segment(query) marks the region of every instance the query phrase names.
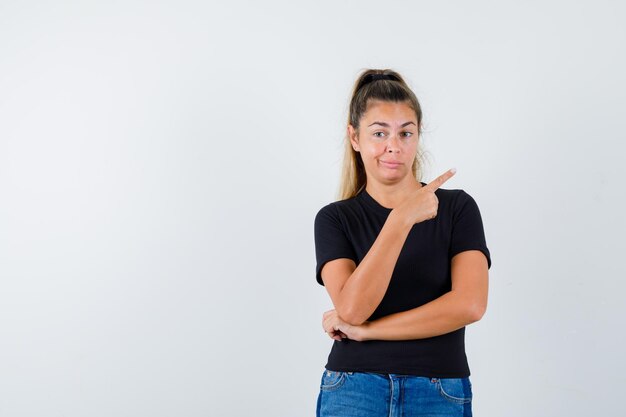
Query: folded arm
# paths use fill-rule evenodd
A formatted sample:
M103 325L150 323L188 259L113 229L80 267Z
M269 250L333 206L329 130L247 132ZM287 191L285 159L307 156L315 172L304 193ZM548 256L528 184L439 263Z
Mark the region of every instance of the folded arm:
M486 310L488 294L488 267L487 260L484 254L476 249L458 253L451 260L451 274L452 286L450 291L438 298L417 308L389 315L373 321L367 321L360 326L359 333L359 340L406 340L433 337L451 332L481 319Z

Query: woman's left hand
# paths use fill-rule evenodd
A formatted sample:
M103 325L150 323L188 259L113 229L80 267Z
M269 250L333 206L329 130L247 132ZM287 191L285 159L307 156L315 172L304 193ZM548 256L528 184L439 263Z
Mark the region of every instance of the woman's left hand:
M332 339L341 341L344 337L350 339L357 341L364 341L363 332L365 325L356 326L345 322L340 317L335 309L323 312L323 327L325 331Z

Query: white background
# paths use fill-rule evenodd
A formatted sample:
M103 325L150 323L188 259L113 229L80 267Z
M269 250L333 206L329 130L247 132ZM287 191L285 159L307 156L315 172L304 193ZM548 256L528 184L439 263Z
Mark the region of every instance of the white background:
M319 209L336 198L349 93L359 72L366 68L391 68L400 72L414 89L424 109L426 132L422 139L429 156L425 182L454 166L459 171L443 188L464 188L479 203L492 259L489 309L482 321L468 327L466 341L474 391L475 416L571 416L614 415L622 408L626 369L623 357L625 196L623 171L626 85L626 8L622 1L463 2L357 1L233 1L219 4L197 1L52 2L4 1L0 3L0 416L313 416L320 380L332 342L321 328L322 312L333 307L325 290L314 281L313 219Z

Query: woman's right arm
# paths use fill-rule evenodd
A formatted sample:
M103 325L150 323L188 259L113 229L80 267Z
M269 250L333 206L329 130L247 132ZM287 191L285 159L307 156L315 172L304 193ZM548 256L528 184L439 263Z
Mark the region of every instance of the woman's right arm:
M454 174L455 170L449 170L425 186L421 187L416 193L396 208L391 211L376 239L365 256L357 267L353 259L341 258L330 261L325 264L321 272L322 279L335 308L341 319L353 325L360 325L368 319L380 303L386 292L397 260L412 226L416 223L435 217L438 206L438 201L434 192L448 179Z
M402 216L394 209L390 213L379 234L367 253L357 267L353 259L341 258L327 262L322 269L321 274L326 288L340 317L345 321L354 325L360 325L368 319L380 303L387 290L395 265L412 225L406 221L406 216Z

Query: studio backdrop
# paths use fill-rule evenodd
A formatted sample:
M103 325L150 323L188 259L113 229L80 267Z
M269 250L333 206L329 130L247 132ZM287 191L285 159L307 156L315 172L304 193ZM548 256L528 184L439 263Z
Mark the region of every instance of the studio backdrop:
M333 308L325 288L315 282L313 219L321 207L337 199L348 103L354 79L367 67L400 71L416 94L424 110L425 183L453 166L458 172L443 188L465 190L478 202L491 255L489 305L484 318L466 329L466 346L474 392L474 415L486 417L618 415L626 372L623 356L625 198L623 173L626 85L626 5L617 1L468 2L280 1L197 1L57 2L4 0L0 5L0 416L12 417L313 416L322 370L333 342L322 330L322 312Z

